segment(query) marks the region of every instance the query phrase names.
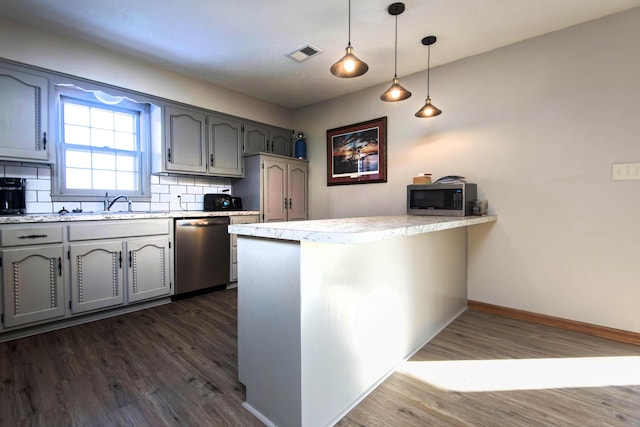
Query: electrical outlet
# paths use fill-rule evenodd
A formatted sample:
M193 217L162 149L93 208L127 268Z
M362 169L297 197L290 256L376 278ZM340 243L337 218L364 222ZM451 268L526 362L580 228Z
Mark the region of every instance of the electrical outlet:
M620 163L612 165L612 173L611 180L640 180L640 163Z

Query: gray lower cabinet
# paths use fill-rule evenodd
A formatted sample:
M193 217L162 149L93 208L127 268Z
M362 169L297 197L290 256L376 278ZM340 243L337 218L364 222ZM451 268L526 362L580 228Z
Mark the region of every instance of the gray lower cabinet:
M172 240L172 219L156 219L101 221L83 221L50 225L34 224L0 225L0 266L2 313L3 321L0 325L0 332L37 325L74 316L170 296L172 292L171 244Z
M33 161L48 161L48 118L49 106L48 102L49 82L48 78L28 69L14 69L3 66L0 71L0 158L18 161L22 160Z
M63 234L61 226L34 226L5 229L0 230L2 278L3 304L3 327L9 328L62 318L65 314L65 291Z
M2 249L4 305L4 324L7 328L55 319L63 317L65 313L64 302L64 279L62 272L63 246L59 245L39 246L16 249Z
M170 246L168 236L158 236L126 240L127 257L126 261L127 269L127 302L135 302L169 295L171 291L170 280Z
M69 226L71 270L71 309L74 314L170 295L171 291L170 270L170 219L158 220L118 221L104 222L98 227L91 223L73 224Z
M79 243L69 245L69 249L71 264L71 309L74 314L120 305L124 303L122 243L118 241L107 241L105 242Z
M231 252L231 258L230 281L233 282L237 281L238 277L237 272L237 235L231 234L230 238ZM241 224L260 223L259 215L240 215L236 216L230 216L230 224Z

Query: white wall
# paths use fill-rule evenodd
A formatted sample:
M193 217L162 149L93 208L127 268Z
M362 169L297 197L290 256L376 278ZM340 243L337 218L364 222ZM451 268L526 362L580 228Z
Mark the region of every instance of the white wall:
M457 173L478 184L480 196L489 200L490 212L499 215L497 224L470 229L469 299L621 329L640 332L640 245L640 181L611 182L611 165L615 162L640 162L640 56L637 43L640 38L640 7L612 16L533 39L433 69L431 75L431 98L444 114L433 119L418 119L413 116L426 98L426 73L401 78L402 84L414 93L413 97L395 105L378 100L386 85L299 110L294 115L295 128L306 132L310 163L310 210L313 218L321 218L404 213L406 185L420 172L432 172L435 177ZM388 183L326 187L326 130L382 116L388 116ZM431 48L434 57L445 44L442 40Z
M189 78L184 75L162 69L127 56L121 55L94 45L32 27L27 26L0 17L0 58L3 58L106 83L149 94L285 128L292 128L292 114L290 110L207 83Z

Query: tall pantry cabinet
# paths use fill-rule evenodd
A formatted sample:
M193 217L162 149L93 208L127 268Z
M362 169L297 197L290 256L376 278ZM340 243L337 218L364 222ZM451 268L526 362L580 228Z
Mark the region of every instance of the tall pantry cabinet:
M261 153L245 156L245 178L233 184L233 195L242 197L244 209L253 210L260 210L260 222L270 222L304 220L308 219L308 161L282 156Z

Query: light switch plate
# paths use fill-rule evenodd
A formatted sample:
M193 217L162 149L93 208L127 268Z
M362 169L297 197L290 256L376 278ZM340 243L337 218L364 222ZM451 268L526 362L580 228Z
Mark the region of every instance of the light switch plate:
M640 163L618 163L612 165L612 180L640 180Z

